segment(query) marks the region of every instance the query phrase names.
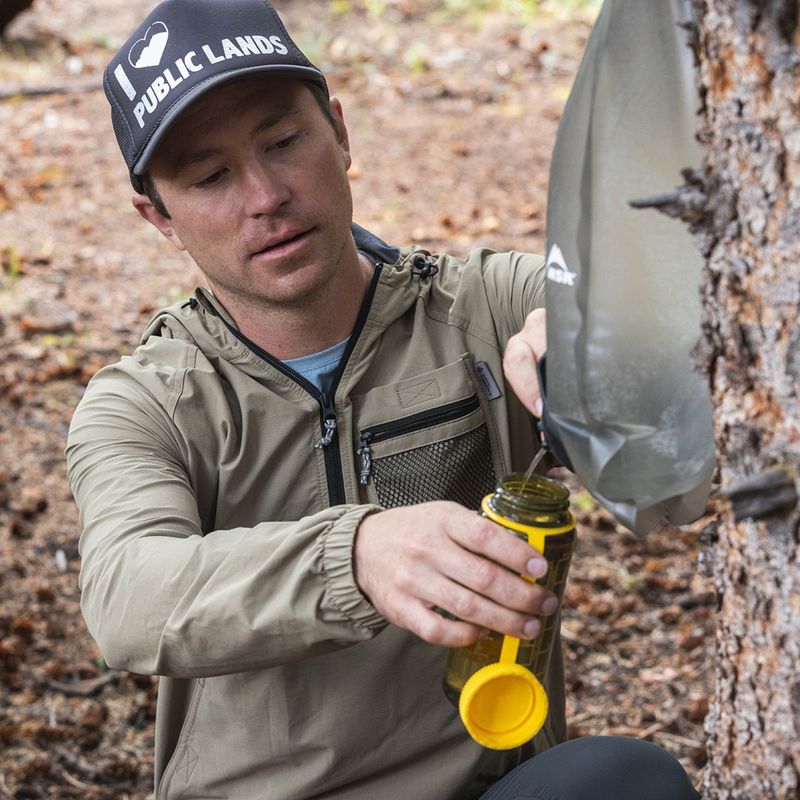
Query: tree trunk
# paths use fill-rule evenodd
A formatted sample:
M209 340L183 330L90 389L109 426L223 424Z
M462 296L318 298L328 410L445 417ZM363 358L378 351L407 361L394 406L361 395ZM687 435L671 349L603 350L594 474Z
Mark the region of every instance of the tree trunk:
M702 172L687 177L695 190L701 185L706 197L705 216L691 225L707 261L703 284L704 330L697 356L711 384L721 483L725 502L711 559L719 595L716 692L706 723L709 757L704 786L704 800L781 800L800 797L800 529L795 482L800 450L800 319L800 72L798 0L693 0L698 22L695 40L704 117L700 137L707 151Z

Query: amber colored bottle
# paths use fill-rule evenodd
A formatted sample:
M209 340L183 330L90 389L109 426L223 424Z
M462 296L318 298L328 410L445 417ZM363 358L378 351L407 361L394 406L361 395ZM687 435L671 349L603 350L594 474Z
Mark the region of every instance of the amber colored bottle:
M543 554L548 562L548 573L538 582L557 596L560 604L562 600L575 538L575 520L569 509L569 492L566 486L557 481L538 475L528 477L515 473L502 478L494 493L484 498L481 513L507 528L509 533L528 541L532 533L544 542ZM444 677L444 690L449 700L458 708L460 693L466 682L477 670L499 660L503 637L500 633L490 632L470 646L450 650ZM560 611L550 616L540 618L542 625L540 633L534 640L521 640L516 662L530 670L544 684L546 672L555 635L560 623Z

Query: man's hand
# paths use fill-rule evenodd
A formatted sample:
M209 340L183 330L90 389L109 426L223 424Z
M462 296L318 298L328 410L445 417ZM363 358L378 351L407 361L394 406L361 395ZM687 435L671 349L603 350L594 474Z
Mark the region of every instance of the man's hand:
M504 374L508 382L523 405L535 416L540 418L542 414L542 399L536 371L536 363L546 352L546 314L544 309L536 309L527 316L522 330L508 340L503 361Z
M455 503L437 501L378 512L364 518L359 527L354 548L354 566L358 585L380 613L389 621L416 634L429 643L457 647L472 644L486 628L524 639L535 638L541 625L535 615L549 615L557 609L557 600L551 592L519 577L541 578L547 570L546 560L532 547L493 522ZM437 608L456 616L456 620L448 619L436 612Z

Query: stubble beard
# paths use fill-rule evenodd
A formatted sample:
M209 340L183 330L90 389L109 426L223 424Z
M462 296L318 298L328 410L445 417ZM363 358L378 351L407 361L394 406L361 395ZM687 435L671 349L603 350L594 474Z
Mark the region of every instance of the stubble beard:
M335 290L337 281L343 280L345 269L345 253L349 239L345 237L339 245L335 257L329 253L323 254L328 258L333 257L333 266L321 268L322 274L319 279L313 278L309 285L289 286L285 291L269 291L267 287L252 286L246 288L226 282L224 278L215 280L202 270L213 293L223 304L235 319L242 314L252 318L307 318L336 311ZM301 263L292 269L291 263L281 267L286 273L290 283L296 275L309 268L309 263ZM264 284L269 283L269 275L265 275Z

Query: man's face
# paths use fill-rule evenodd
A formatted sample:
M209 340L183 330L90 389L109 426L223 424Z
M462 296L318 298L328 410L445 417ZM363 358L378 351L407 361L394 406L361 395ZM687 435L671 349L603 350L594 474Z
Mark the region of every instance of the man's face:
M346 173L351 163L347 135L338 100L330 104L338 127L336 131L326 118L309 88L299 81L276 76L256 76L209 91L181 115L160 144L149 168L170 217L162 217L145 198L134 198L137 209L179 248L188 250L223 303L299 305L340 275L342 265L355 258L350 231L352 200Z

